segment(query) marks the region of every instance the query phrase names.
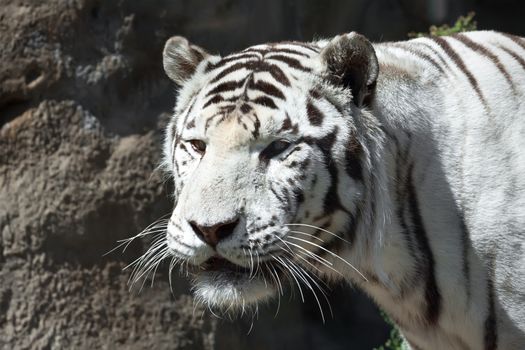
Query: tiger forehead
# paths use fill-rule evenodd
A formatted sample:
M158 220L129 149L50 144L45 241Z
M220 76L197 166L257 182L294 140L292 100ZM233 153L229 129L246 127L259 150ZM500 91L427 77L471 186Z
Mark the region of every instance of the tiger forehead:
M312 73L312 62L311 58L318 54L318 50L315 46L301 43L280 43L260 45L248 48L243 51L229 55L223 58L217 58L206 65L205 72L208 76L206 85L204 89L204 102L202 108L205 109L210 106L221 106L225 104L240 104L244 101L270 109L278 109L278 104L286 101L285 92L302 73ZM245 104L242 109L248 109Z
M288 115L276 118L277 114L285 114L284 107L287 100L286 94L299 78L300 74L312 72L312 58L318 55L318 49L315 45L295 42L281 42L283 43L258 45L208 63L204 70L207 75L207 82L199 94L201 102L199 117L204 123L204 130L206 134L224 124L228 126L229 131L238 127L250 133L252 138L259 138L261 130L261 121L270 128L267 132L282 132L292 130L292 124ZM186 126L189 130L195 127L195 119L190 119Z

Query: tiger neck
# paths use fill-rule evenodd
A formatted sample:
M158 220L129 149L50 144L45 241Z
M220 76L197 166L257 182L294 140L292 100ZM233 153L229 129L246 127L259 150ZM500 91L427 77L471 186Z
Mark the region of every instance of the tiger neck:
M374 211L375 217L388 217L380 236L380 244L369 248L369 261L362 265L368 272L368 282L357 282L387 313L394 321L407 339L415 348L428 349L480 348L481 344L469 344L467 339L482 339L478 335L484 324L470 315L468 281L463 289L465 279L469 279L469 272L465 262L465 254L469 249L469 241L463 239L465 227L463 216L456 197L451 191L439 157L433 137L427 124L425 106L406 100L406 104L413 107L413 114L408 119L405 114L396 118L396 112L387 106L378 106L373 113L379 120L386 137L381 158L376 164L386 175L380 185L386 187L387 207ZM455 295L455 305L453 309L446 307L445 295ZM458 273L444 273L443 269L459 271ZM451 242L457 242L458 247L450 247ZM462 320L458 325L453 323ZM460 327L462 334L458 334Z

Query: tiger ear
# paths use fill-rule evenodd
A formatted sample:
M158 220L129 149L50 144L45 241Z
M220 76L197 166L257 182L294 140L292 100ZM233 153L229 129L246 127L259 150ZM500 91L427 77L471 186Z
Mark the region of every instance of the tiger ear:
M328 43L323 49L320 55L322 60L326 67L329 80L338 85L351 89L354 101L357 106L367 105L373 93L379 70L378 63L374 48L368 39L357 33L353 32L351 33L337 36Z
M176 83L176 84L181 85L191 78L200 62L210 55L203 49L198 46L190 44L186 38L179 36L172 36L165 44L163 52L163 62L164 70L168 77Z

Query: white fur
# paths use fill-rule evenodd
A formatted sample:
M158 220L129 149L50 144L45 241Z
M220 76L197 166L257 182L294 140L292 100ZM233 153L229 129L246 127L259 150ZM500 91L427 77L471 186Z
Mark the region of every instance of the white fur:
M338 251L323 256L332 268L316 263L319 274L297 257L293 263L330 281L340 279L340 275L362 288L395 320L408 340L414 345L426 349L483 349L488 296L486 287L489 276L494 276L498 349L521 349L525 344L525 263L524 252L525 210L525 69L502 46L525 57L525 49L509 38L493 32L473 32L466 36L495 54L512 79L512 87L494 63L454 38L445 39L475 78L486 104L482 103L469 78L434 40L423 38L396 45L375 44L380 70L373 105L361 109L349 102L352 98L348 91L324 82L325 63L308 50L292 44L279 46L300 51L311 56L300 61L311 73L296 70L279 61L273 62L292 77L290 87L281 86L268 72L255 73L255 79L269 81L284 93L285 100L274 99L278 109L254 106L260 122L260 137L254 140L249 136L255 125L247 118L247 131L233 122L224 122L203 132L206 120L217 113L217 106L204 107L206 93L221 83L210 83L214 73L205 73L206 64L220 62L220 57L209 57L200 63L193 77L179 91L174 118L168 128L164 151L166 167L173 172L176 160L180 175L175 176L176 204L168 229L168 241L174 255L198 265L217 253L240 266L253 267L250 257L240 246L249 246L254 255L267 252L255 239L264 240L267 235L278 236L272 243L277 247L283 239L311 251L319 242L298 234L288 225L299 216L305 224L321 226L322 220L311 219L323 211L322 201L330 186L330 176L321 151L314 146L306 145L283 163L273 158L263 170L257 155L275 138L285 137L294 143L299 135L277 136L277 131L287 115L300 126L300 135L321 138L337 127L338 133L331 155L339 175L338 193L343 207L352 212L364 203L352 246L343 244ZM417 287L409 294L402 286L418 272L398 212L399 172L406 173L408 164L400 164L399 153L405 154L411 166L417 201L435 265L435 279L442 298L438 321L430 327L425 321L426 289ZM276 283L264 283L260 276L253 281L242 277L230 281L223 276L197 275L194 289L198 299L212 306L225 309L266 299L278 290ZM269 188L271 182L302 175L288 163L310 159L307 171L297 187L306 191L304 204L292 203L292 210L284 210ZM188 223L191 219L205 225L227 221L237 214L242 216L241 224L231 237L219 243L215 251L196 237ZM363 183L344 175L345 151L354 137L362 148ZM323 98L313 103L326 117L321 127L311 126L305 112L309 90L319 89ZM192 155L174 146L173 128L179 133L181 140L202 139L208 144L205 156ZM462 215L470 235L468 241L469 289L462 271L461 219ZM344 231L347 217L341 210L330 215L330 224L326 229L333 232ZM228 80L241 80L251 73L245 68L228 75ZM276 225L252 234L251 227L271 222ZM444 73L411 50L421 53L439 63ZM332 240L331 234L321 232L318 239ZM184 127L193 118L197 126L191 130ZM248 90L248 99L256 99L258 92ZM316 229L300 227L304 233L313 234ZM331 44L321 40L315 44L321 48ZM349 264L369 278L366 282ZM223 94L227 98L238 94L236 90ZM315 186L309 187L313 177L318 177ZM273 261L267 255L262 261Z

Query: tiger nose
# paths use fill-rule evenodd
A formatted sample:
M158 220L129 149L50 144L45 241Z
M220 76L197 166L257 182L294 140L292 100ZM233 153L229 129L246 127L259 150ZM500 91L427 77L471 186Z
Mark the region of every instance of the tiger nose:
M214 225L208 226L199 225L194 221L190 221L189 223L192 228L197 236L204 242L215 248L218 243L222 240L232 235L233 232L239 221L237 218L233 220L228 222L219 223Z

